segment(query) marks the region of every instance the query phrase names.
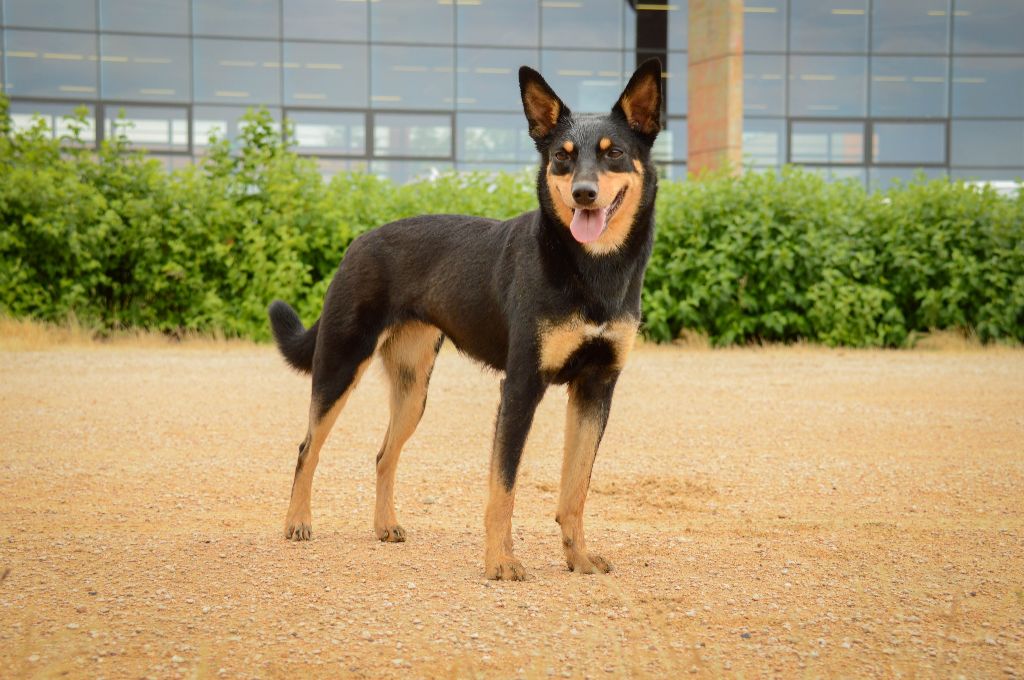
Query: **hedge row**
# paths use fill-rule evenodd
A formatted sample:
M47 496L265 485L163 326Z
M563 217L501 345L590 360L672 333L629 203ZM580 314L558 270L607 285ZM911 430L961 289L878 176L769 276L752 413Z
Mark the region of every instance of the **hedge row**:
M341 174L326 183L313 163L289 150L266 112L252 113L237 146L215 140L204 163L167 173L158 162L128 150L123 138L104 142L99 151L77 146L76 131L66 140L53 141L42 124L24 132L11 129L4 102L0 102L0 313L60 322L72 314L98 328L141 327L173 333L187 329L267 339L266 306L274 297L294 302L307 323L317 317L326 287L348 244L360 233L400 217L435 211L508 217L536 206L531 176L469 174L401 186L361 173ZM716 344L807 339L828 344L898 346L911 342L915 332L938 328L971 329L983 340L1024 340L1024 195L999 196L993 190L940 181L914 184L872 194L853 184L829 184L812 174L789 168L780 176L754 173L685 183L663 182L659 195L657 244L647 277L644 299L645 331L654 340L671 340L684 329L706 332ZM71 129L84 128L83 117Z

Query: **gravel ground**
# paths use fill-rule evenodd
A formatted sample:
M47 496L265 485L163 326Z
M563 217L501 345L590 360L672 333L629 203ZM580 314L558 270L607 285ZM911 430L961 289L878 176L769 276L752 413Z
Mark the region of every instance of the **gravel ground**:
M621 379L587 508L588 543L616 566L607 578L566 572L554 518L566 392L553 388L541 405L523 463L514 522L518 555L532 575L524 584L483 580L482 514L498 379L446 348L439 359L424 421L404 452L397 485L399 516L410 537L405 544L380 544L373 534L374 459L386 427L386 386L378 369L368 372L325 448L313 487L314 541L300 544L284 541L283 524L297 445L304 433L309 379L289 372L269 347L206 345L191 347L76 346L35 351L0 351L0 577L0 676L292 677L307 673L337 677L817 677L821 676L1022 677L1024 663L1024 353L1017 351L884 352L789 349L704 351L639 346Z

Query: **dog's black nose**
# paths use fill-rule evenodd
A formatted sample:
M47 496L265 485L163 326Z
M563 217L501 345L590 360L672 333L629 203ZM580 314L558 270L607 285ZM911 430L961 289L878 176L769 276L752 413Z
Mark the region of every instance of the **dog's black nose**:
M572 193L574 200L581 205L590 205L596 200L598 193L598 188L596 184L592 182L581 181L573 184Z

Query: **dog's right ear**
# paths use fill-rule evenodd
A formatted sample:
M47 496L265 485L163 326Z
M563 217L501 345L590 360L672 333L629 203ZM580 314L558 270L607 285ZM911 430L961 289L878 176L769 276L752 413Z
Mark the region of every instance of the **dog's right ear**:
M522 66L519 71L520 90L525 114L529 124L529 133L532 139L539 145L547 139L558 123L559 118L569 115L569 110L538 72L526 66Z

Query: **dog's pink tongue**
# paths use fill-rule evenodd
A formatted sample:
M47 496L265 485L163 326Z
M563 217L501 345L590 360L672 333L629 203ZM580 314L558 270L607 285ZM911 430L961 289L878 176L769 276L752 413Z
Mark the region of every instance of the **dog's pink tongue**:
M607 208L600 209L575 209L570 227L570 232L579 243L589 243L598 239L604 230Z

